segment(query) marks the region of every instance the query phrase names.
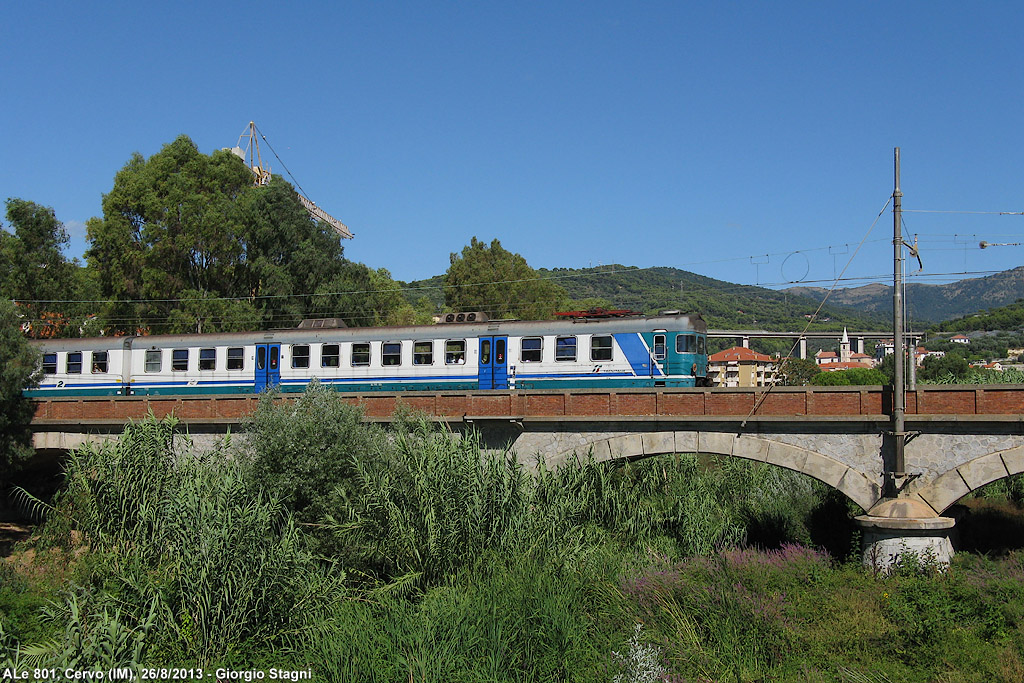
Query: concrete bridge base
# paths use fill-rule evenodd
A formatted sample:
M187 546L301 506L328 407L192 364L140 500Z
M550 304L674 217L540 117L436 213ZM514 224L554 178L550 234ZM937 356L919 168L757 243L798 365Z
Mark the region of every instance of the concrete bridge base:
M855 521L863 532L862 545L864 565L871 570L885 574L893 570L900 561L909 559L920 564L931 564L941 569L949 566L954 550L949 536L955 523L954 518L938 516L927 504L913 499L886 499L871 508L867 514L856 517Z

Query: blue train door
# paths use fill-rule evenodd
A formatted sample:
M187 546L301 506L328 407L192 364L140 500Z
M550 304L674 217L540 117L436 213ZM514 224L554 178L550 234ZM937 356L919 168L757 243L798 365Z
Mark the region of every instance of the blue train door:
M280 344L256 344L255 380L254 391L259 393L269 386L275 386L280 384Z
M507 337L480 337L479 342L479 361L478 380L480 389L508 389L507 368Z

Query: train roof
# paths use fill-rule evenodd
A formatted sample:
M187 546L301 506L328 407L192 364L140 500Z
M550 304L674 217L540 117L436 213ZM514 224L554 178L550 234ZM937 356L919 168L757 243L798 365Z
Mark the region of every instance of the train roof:
M327 340L350 341L423 338L430 339L502 335L521 336L552 334L586 334L667 330L706 333L707 327L700 314L679 314L609 318L577 318L562 320L529 321L515 320L491 320L484 322L350 328L346 327L310 329L290 328L228 333L129 336L30 340L33 345L43 349L86 350L101 348L107 349L124 344L138 348L145 346L192 346L202 343L218 345L242 345L255 339L262 343L281 342L315 342Z

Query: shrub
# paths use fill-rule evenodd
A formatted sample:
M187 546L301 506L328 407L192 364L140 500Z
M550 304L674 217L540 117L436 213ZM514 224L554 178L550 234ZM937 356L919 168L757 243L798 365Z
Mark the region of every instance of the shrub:
M247 436L254 484L279 500L303 522L319 522L327 514L337 509L341 499L339 493L353 473L353 461L373 455L381 449L382 436L379 429L362 423L362 412L360 408L347 404L337 392L315 380L295 400L284 400L279 392L269 391L261 395L256 411L244 426Z

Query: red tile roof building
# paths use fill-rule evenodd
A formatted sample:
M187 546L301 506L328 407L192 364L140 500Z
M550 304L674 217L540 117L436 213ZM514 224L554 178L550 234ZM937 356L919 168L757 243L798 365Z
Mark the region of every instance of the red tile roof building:
M716 386L731 387L738 387L763 386L771 382L773 373L775 369L775 360L769 356L755 352L745 347L733 347L709 356L708 371L708 376Z

